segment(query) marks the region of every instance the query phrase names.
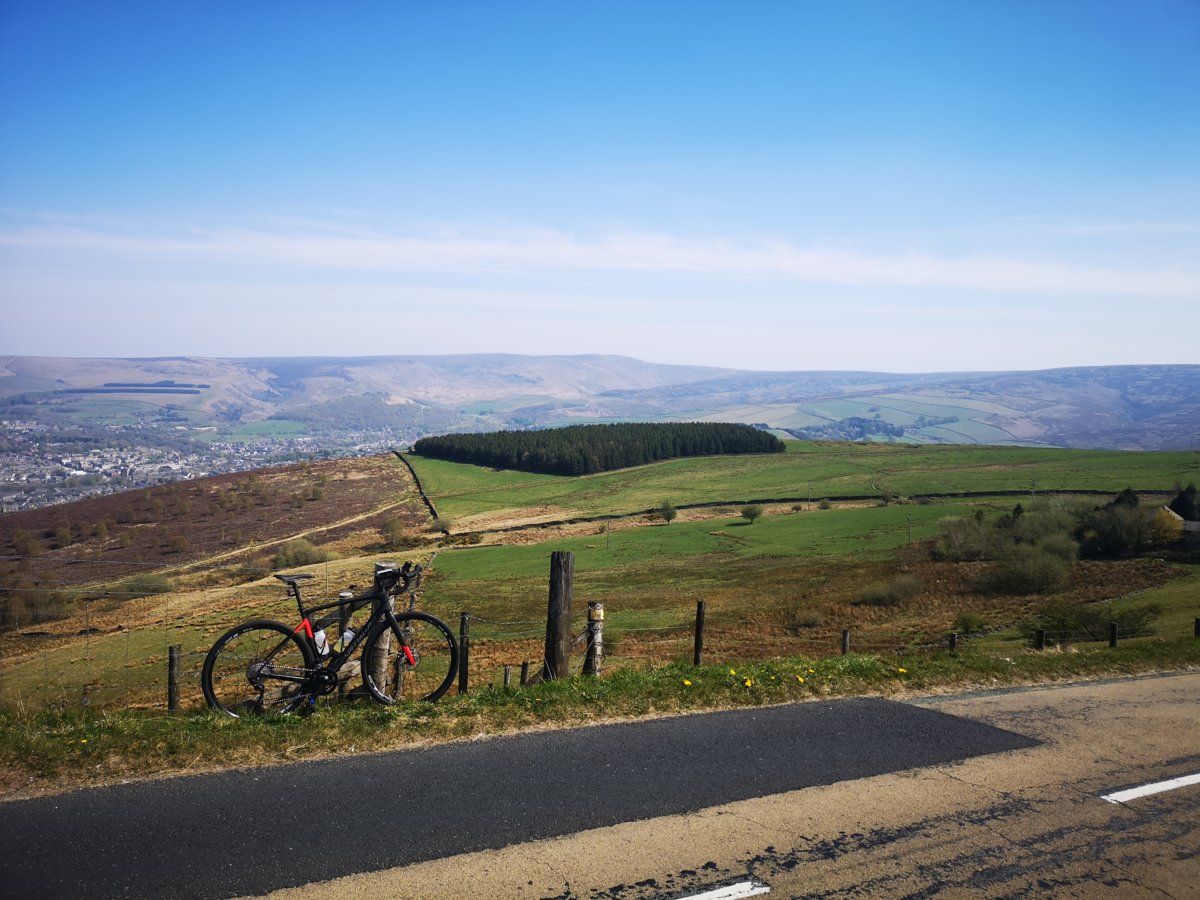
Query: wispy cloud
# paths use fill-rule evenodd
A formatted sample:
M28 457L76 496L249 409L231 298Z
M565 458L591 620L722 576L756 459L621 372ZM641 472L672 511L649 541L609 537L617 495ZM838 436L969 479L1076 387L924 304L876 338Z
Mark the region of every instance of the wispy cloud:
M45 222L0 228L0 245L19 257L47 254L84 262L95 259L123 265L201 263L211 265L373 273L462 273L571 271L662 273L768 279L772 281L874 287L934 288L1042 294L1095 294L1167 299L1200 298L1200 270L1173 268L1150 269L1086 265L981 254L949 257L920 252L866 252L838 247L806 246L780 239L701 238L625 230L590 237L537 228L514 228L498 232L449 227L418 233L391 233L316 222L277 223L270 228L203 228L167 231L119 229L104 225Z

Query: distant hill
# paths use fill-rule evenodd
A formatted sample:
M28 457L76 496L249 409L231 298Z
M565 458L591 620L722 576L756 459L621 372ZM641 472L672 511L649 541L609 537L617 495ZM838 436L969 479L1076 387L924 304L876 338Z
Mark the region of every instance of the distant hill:
M0 415L72 415L77 422L115 410L162 409L186 427L236 427L266 420L286 420L311 433L388 428L409 438L451 431L478 431L606 421L728 421L762 425L793 435L923 443L1015 443L1075 447L1142 449L1195 449L1200 438L1200 364L1090 367L1021 372L899 374L855 371L763 372L656 364L621 356L478 355L221 359L192 358L96 359L0 356Z

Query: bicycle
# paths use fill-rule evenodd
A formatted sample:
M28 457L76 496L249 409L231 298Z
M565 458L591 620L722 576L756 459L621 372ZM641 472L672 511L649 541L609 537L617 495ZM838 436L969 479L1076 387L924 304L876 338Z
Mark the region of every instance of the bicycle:
M306 608L301 596L301 582L314 577L307 574L276 574L296 600L301 620L295 628L274 620L252 620L233 628L216 641L205 658L201 682L207 705L231 716L310 711L318 698L339 688L339 672L362 645L361 668L365 690L375 700L387 706L404 700L436 701L447 691L458 670L458 647L451 629L437 617L413 609L422 569L407 562L399 568L392 564L376 564L372 588L358 596L342 594L336 602ZM345 631L335 647L317 642L326 628L368 604L372 607L368 620L350 636ZM409 591L409 608L397 614L394 609L394 597ZM335 608L339 612L314 621L312 615Z

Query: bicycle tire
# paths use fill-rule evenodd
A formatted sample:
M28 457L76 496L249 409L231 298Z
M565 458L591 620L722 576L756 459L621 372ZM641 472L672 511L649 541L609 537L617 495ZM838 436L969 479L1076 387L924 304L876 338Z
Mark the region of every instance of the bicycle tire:
M214 674L222 652L238 637L248 635L256 631L264 632L263 638L268 641L275 640L264 633L270 632L281 637L277 644L281 648L292 646L299 650L304 669L310 671L317 667L318 661L312 648L296 631L280 622L272 620L251 620L229 630L214 643L206 656L201 675L201 686L206 701L210 708L238 718L249 710L244 703L230 706L228 699L222 699L214 682ZM270 712L287 712L295 709L295 703L304 698L305 694L297 692L288 698L289 702L282 703ZM258 712L263 712L262 701L264 692L256 689L260 696ZM247 672L246 685L254 687ZM223 671L219 676L226 677ZM236 665L230 674L236 671Z
M385 621L367 640L361 657L363 683L372 698L385 705L392 705L404 699L433 702L442 697L454 681L458 668L458 645L453 633L444 622L431 614L420 612L396 613L397 627ZM406 658L393 648L396 643L404 638L402 631L407 627L414 632L418 623L431 629L422 640L423 646L412 646L416 659L416 666L408 664ZM377 684L370 669L384 635L390 635L393 646L389 646L385 668L387 674L382 685ZM420 681L413 675L423 662L430 662ZM413 689L414 696L404 698L405 678ZM440 675L443 664L448 668L444 676Z

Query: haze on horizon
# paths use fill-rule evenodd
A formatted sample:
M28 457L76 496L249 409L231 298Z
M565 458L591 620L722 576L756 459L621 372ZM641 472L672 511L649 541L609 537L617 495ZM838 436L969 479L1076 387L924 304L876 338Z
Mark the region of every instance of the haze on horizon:
M647 360L753 369L850 369L903 372L1006 370L1101 364L1200 362L1200 5L1188 2L817 4L463 4L451 9L365 2L348 9L231 4L91 4L12 0L0 13L0 351L24 355L261 357L471 353L622 354Z

